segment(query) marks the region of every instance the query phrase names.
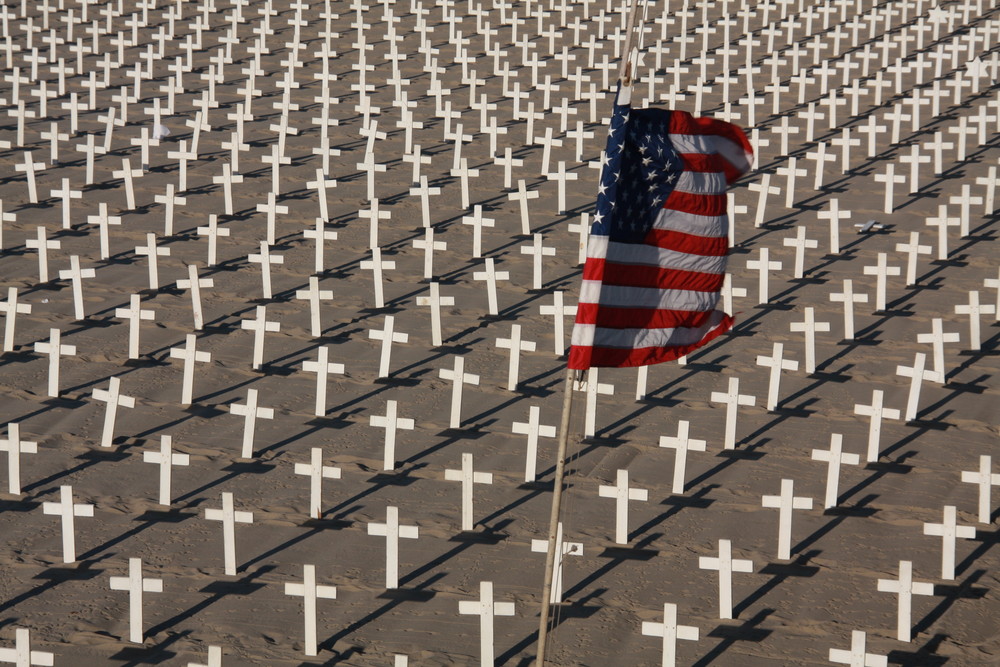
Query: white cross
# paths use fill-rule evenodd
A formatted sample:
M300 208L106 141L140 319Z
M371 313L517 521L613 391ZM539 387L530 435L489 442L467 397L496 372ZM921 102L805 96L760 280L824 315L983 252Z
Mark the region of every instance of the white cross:
M756 364L770 368L769 381L769 386L766 407L767 411L773 411L777 408L781 371L784 370L797 371L799 366L797 361L783 359L783 344L774 342L771 356L758 355L756 359Z
M12 663L17 667L51 667L54 663L54 654L30 649L30 630L26 628L16 628L15 633L15 648L0 648L0 663Z
M430 281L433 277L433 254L435 250L447 250L447 243L442 241L434 241L435 231L430 227L426 227L424 231L424 239L414 239L412 242L413 248L424 249L424 266L423 277Z
M134 249L135 254L149 257L148 272L149 290L159 290L158 269L158 262L157 258L160 256L168 256L172 253L169 247L158 247L156 244L156 234L152 233L146 233L146 246L136 246Z
M50 189L50 197L59 197L62 201L62 229L71 229L71 199L81 199L83 196L83 191L73 190L70 186L70 180L63 177L60 189Z
M959 219L960 236L964 238L969 236L970 232L970 224L971 206L975 204L979 204L983 203L983 197L971 196L971 185L967 183L961 184L961 190L960 194L949 197L949 204L955 205L959 206Z
M445 479L451 481L458 481L462 483L461 498L461 531L470 531L474 529L473 510L473 488L475 483L488 484L493 484L493 477L492 473L475 472L473 468L473 454L464 452L461 457L462 463L461 469L445 469Z
M988 216L994 211L995 205L995 194L997 186L1000 185L1000 179L998 176L997 166L993 165L988 168L987 176L983 177L976 177L976 185L983 185L986 189L983 199L984 203L984 214Z
M894 209L894 188L896 183L902 183L907 180L905 176L895 174L895 163L887 163L884 173L876 173L873 178L876 182L885 184L884 197L884 213L891 214Z
M266 239L268 244L275 244L275 229L277 214L286 215L289 211L289 206L277 205L277 195L273 192L269 192L267 196L267 204L259 204L255 207L257 212L263 212L267 214L266 223L267 232Z
M87 217L87 222L98 226L100 242L100 253L101 259L108 259L110 255L110 225L119 226L123 223L121 216L110 216L108 213L108 207L106 202L99 202L99 215Z
M468 209L470 205L469 183L471 178L479 176L480 170L468 168L468 158L462 158L460 168L450 170L450 176L459 176L461 189L461 208Z
M430 206L429 197L440 195L442 191L440 187L428 187L428 180L426 176L420 176L420 186L409 189L409 196L416 196L420 197L421 206L422 224L425 229L430 229Z
M920 153L920 145L916 143L910 145L910 154L904 154L899 158L902 163L910 165L909 185L910 193L916 193L920 190L919 179L919 168L920 164L930 163L933 158L929 155L924 155Z
M87 268L85 269L80 267L80 259L78 255L71 255L70 260L70 269L58 271L60 280L70 280L72 289L74 306L74 317L78 320L82 320L86 317L83 304L82 281L85 278L93 278L96 274L94 268Z
M42 508L45 515L59 515L61 519L61 524L63 560L66 564L76 561L75 529L75 517L94 517L94 504L73 504L72 486L64 485L60 488L60 500L56 502L44 502Z
M676 449L676 454L673 474L672 489L672 494L683 494L685 490L685 476L687 456L688 451L706 451L707 441L689 438L689 422L681 419L678 423L678 436L660 436L658 446Z
M187 667L222 667L222 648L218 646L209 646L208 649L207 664L191 662L187 662Z
M779 187L770 185L770 173L765 173L761 175L760 183L752 182L747 186L750 191L759 192L757 205L755 212L755 227L761 227L765 219L766 204L768 195L772 194L777 195L782 191ZM783 119L788 118L783 116Z
M314 414L320 417L324 416L326 412L327 383L329 374L343 374L345 370L345 364L329 362L329 347L322 346L317 349L318 357L317 361L307 360L303 362L303 371L317 373L316 386L316 396Z
M562 214L567 211L566 198L566 187L567 181L574 181L578 179L578 174L566 171L566 163L563 161L558 161L557 172L544 174L548 180L556 180L557 184L557 213Z
M663 607L663 622L642 621L642 635L662 637L661 652L661 667L676 667L676 643L679 639L684 640L697 641L699 637L699 629L695 626L678 625L677 620L677 608L675 604L665 603Z
M249 263L256 263L261 265L261 274L262 280L263 298L268 299L272 299L271 268L272 264L284 264L284 257L280 255L271 255L267 241L261 241L259 247L259 253L252 253L247 256Z
M916 275L918 255L923 254L930 254L932 250L931 246L919 244L919 231L910 231L910 239L908 243L897 243L894 249L898 252L905 252L907 255L906 278L906 286L911 286L916 284Z
M782 479L780 495L776 496L766 495L762 497L762 507L779 509L779 529L778 558L782 560L790 560L792 517L793 509L811 510L813 506L813 499L806 497L794 497L794 479Z
M530 405L528 422L512 422L512 433L528 436L525 472L525 482L535 482L536 473L538 437L556 438L556 427L549 425L540 424L540 407Z
M323 478L334 479L341 479L341 468L332 466L326 466L322 464L322 449L314 446L311 450L310 463L294 463L294 474L310 476L310 505L309 514L312 519L322 519L321 483Z
M805 335L805 371L810 374L814 373L816 369L815 352L815 336L816 332L828 332L832 329L829 322L815 321L815 310L812 306L804 308L804 321L790 323L790 330L793 332L803 332Z
M922 333L917 335L917 343L930 343L932 346L933 367L934 381L945 384L947 375L944 365L944 343L954 343L959 342L960 338L959 333L945 333L943 330L943 322L942 318L932 318L932 331L929 333Z
M391 212L380 208L379 201L376 197L369 201L370 208L366 209L362 209L358 211L359 218L369 219L369 248L376 248L380 246L378 240L379 224L381 220L387 220L391 219Z
M497 291L497 281L506 281L510 279L509 271L495 271L495 258L485 258L484 271L473 271L473 279L479 281L485 281L487 284L488 310L489 315L494 316L499 315Z
M521 334L521 325L513 324L511 327L511 333L509 338L497 338L495 342L496 347L510 350L508 365L508 374L507 389L513 392L516 388L518 383L520 352L525 351L532 352L536 350L536 343L532 341L522 341Z
M25 239L25 247L29 249L34 249L38 251L39 282L44 283L49 281L48 266L48 249L61 249L61 242L58 240L47 240L45 227L39 226L36 229L36 237Z
M493 582L481 581L480 586L480 599L476 601L459 601L459 613L466 615L478 615L480 622L480 667L491 667L495 664L494 653L494 616L513 616L515 612L514 602L494 602L493 587Z
M955 558L956 542L958 538L969 539L974 539L976 535L976 529L972 526L957 525L957 511L955 506L944 505L943 521L939 524L924 522L923 527L923 534L942 537L942 571L941 578L945 580L955 580Z
M216 214L210 214L208 225L196 227L196 231L199 236L208 236L207 263L208 266L214 266L217 261L218 236L230 236L231 233L229 228L221 227L218 226L218 218Z
M751 560L732 558L731 540L719 539L719 557L699 557L699 569L715 570L719 572L719 619L729 619L733 618L732 583L732 572L739 572L748 573L753 572L753 564Z
M910 367L897 365L896 374L911 378L906 409L904 419L909 422L916 418L918 410L920 389L922 385L922 380L929 380L936 381L937 376L933 370L925 370L926 356L923 352L915 354L914 366Z
M378 330L372 329L368 331L368 338L382 341L381 348L379 371L378 377L389 377L390 373L389 368L391 356L391 347L393 343L408 343L408 333L395 332L394 327L394 316L386 315L384 321L384 326L382 330Z
M62 355L72 356L76 355L76 345L61 344L61 330L54 328L50 328L49 342L35 342L33 348L35 352L48 355L49 359L47 395L51 397L57 397L59 393L59 379L60 359Z
M16 422L9 422L7 426L7 438L0 441L0 451L7 451L8 475L8 493L15 495L21 495L20 467L20 457L22 453L37 453L37 442L33 441L22 440L20 436L20 425Z
M186 205L187 198L175 195L175 189L173 183L168 183L164 195L154 195L154 202L165 204L164 211L164 236L173 236L174 218L175 206L181 206Z
M757 260L747 260L746 267L751 270L757 270L759 275L758 277L759 297L758 303L763 304L769 302L769 291L768 287L769 279L769 272L773 270L782 270L782 263L779 261L773 261L769 260L769 247L762 246L760 249L760 258Z
M396 266L395 262L390 260L383 261L380 247L371 247L372 260L362 260L359 264L360 269L373 271L373 282L375 298L375 308L384 308L383 275L383 270L394 270Z
M948 249L948 227L961 227L961 219L957 217L949 217L947 214L947 205L941 204L938 208L938 216L926 218L925 223L927 226L937 227L938 232L937 253L937 259L942 261L947 260L949 252Z
M480 379L479 375L464 372L464 357L455 355L453 369L439 369L439 378L452 382L451 404L449 428L459 428L461 424L461 413L462 395L464 384L470 384L478 386Z
M253 512L234 510L234 497L232 492L222 492L222 509L206 508L204 516L205 520L221 521L223 528L224 556L225 575L230 576L236 575L237 571L235 548L235 523L242 523L248 524L253 522Z
M385 429L383 470L391 470L395 468L396 435L397 429L414 430L414 419L397 417L397 402L389 399L386 404L386 415L369 415L369 426Z
M556 252L556 248L543 246L543 235L539 233L535 233L531 245L521 245L520 250L521 254L528 254L532 256L533 276L532 289L538 290L542 289L542 274L543 258L547 256L555 256Z
M838 254L840 250L839 220L849 220L852 213L850 210L843 210L839 209L839 200L835 198L831 198L828 210L822 210L817 212L817 217L822 220L829 220L829 230L830 254Z
M214 280L210 278L206 278L202 279L198 277L198 267L193 264L187 265L188 279L181 279L176 281L176 287L179 289L190 289L194 329L201 330L204 324L201 297L201 287L214 287Z
M254 338L252 358L252 369L259 369L263 361L263 345L265 332L276 332L280 330L280 323L277 321L268 321L266 318L266 305L257 305L255 311L255 318L241 320L241 328L247 330L252 330L254 334Z
M385 585L386 589L398 589L399 549L399 539L419 539L419 526L400 525L398 507L388 505L386 523L380 523L368 522L367 527L367 535L386 537L386 566Z
M189 466L190 458L188 454L172 452L172 438L168 435L160 435L160 448L156 451L143 451L143 462L157 464L159 468L159 494L158 501L160 505L167 506L171 505L172 465Z
M795 250L793 270L793 278L798 279L803 278L804 272L804 268L805 250L808 248L813 249L818 247L818 241L806 238L807 227L799 225L796 229L796 237L783 237L783 245L787 247L794 247Z
M109 386L107 390L93 389L92 397L96 400L107 403L100 444L103 448L112 446L114 427L118 407L135 408L135 397L120 394L120 377L113 376L109 380Z
M980 316L985 315L996 313L996 307L992 304L980 304L979 299L979 293L976 289L968 292L968 304L956 304L954 307L956 314L963 314L969 316L969 339L970 341L968 349L973 350L981 350Z
M142 613L143 592L163 592L162 579L150 579L142 576L142 560L138 558L129 558L129 570L127 576L116 576L110 577L109 583L111 590L124 590L129 592L129 642L141 644L143 642Z
M495 219L482 217L482 205L475 205L473 208L473 216L462 216L462 224L472 226L473 230L473 244L472 257L479 258L482 256L482 231L484 227L495 227Z
M563 578L563 566L566 555L583 556L583 543L563 541L563 525L561 521L557 524L553 569L553 579L550 597L550 604L559 604L562 598ZM531 544L532 552L548 554L549 549L549 539L532 539Z
M303 583L284 583L284 595L302 597L304 610L304 652L306 656L317 656L317 637L316 606L318 598L327 599L336 599L337 591L336 586L318 585L316 581L315 565L309 564L303 564Z
M930 583L912 581L912 561L900 560L899 565L899 574L897 579L877 579L877 590L881 592L889 592L898 594L897 612L898 616L897 631L897 640L905 642L911 641L911 611L912 595L924 595L929 596L934 594L934 586Z
M629 488L629 472L624 469L618 469L616 475L616 485L601 485L598 489L600 496L614 498L616 503L615 540L617 544L627 544L629 535L628 524L628 500L648 501L648 493L647 489Z
M883 390L873 390L872 405L854 404L854 413L870 417L866 461L875 462L879 457L881 425L883 419L899 419L900 411L896 409L883 407Z
M213 177L213 184L219 184L223 185L224 195L224 210L227 215L234 215L234 208L232 186L235 183L243 183L243 175L234 173L230 163L224 162L222 175Z
M584 380L574 382L574 390L586 392L584 437L590 437L596 434L596 412L598 395L614 395L614 385L606 383L600 383L598 379L599 369L595 367L589 369Z
M730 377L728 381L728 388L726 392L712 392L710 398L712 402L726 403L726 422L724 444L725 449L735 449L738 406L756 406L756 396L739 394L739 387L740 381L738 377Z
M8 296L6 302L0 302L0 310L5 316L5 325L2 351L6 352L14 350L14 338L17 314L29 314L32 310L32 305L25 303L19 303L18 298L18 289L15 287L8 287Z
M323 169L320 168L315 170L315 180L306 183L306 187L317 191L318 200L320 213L319 218L321 225L330 219L328 208L327 191L327 187L336 187L336 180L326 178Z
M852 667L887 667L888 663L887 657L866 652L866 632L854 630L852 636L851 649L847 650L829 648L829 661L840 664L846 664Z
M231 414L244 417L244 428L242 444L241 458L248 459L253 458L253 444L256 420L258 418L270 420L274 418L274 409L258 406L258 389L248 389L247 404L232 403L229 407Z
M540 192L533 190L528 190L524 179L519 179L517 190L508 194L508 200L519 202L519 209L521 225L521 233L528 236L531 232L530 225L530 219L528 207L528 201L540 198Z
M859 465L860 457L856 454L843 452L842 445L843 435L838 433L831 433L831 444L829 450L813 449L811 453L811 459L828 462L824 508L831 508L837 505L839 494L840 465Z
M30 204L38 204L38 198L36 180L36 171L45 169L45 162L33 162L31 152L25 150L24 155L24 162L14 165L15 172L24 172L26 176ZM91 178L86 182L90 184L93 182Z
M863 266L864 275L876 275L876 311L884 311L886 308L886 296L887 280L889 276L899 276L902 270L897 266L889 266L887 262L887 253L880 252L877 256L877 263L874 265Z
M980 455L980 466L978 471L961 471L961 482L977 484L978 490L978 522L987 524L991 523L991 486L1000 486L1000 474L991 473L991 455Z
M985 278L983 282L984 287L997 290L997 301L994 307L996 321L1000 321L1000 271L998 271L998 278Z
M539 305L539 313L542 315L549 315L553 317L553 331L554 351L557 356L562 356L565 351L564 317L569 316L574 316L577 311L577 305L564 305L564 291L557 290L552 293L553 299L553 305Z
M302 230L304 238L314 239L314 273L322 273L325 269L325 241L337 240L338 236L338 232L324 229L326 217L317 217L315 220L315 228Z
M196 350L196 334L186 334L185 344L184 348L170 348L169 352L170 358L178 358L184 361L183 372L181 405L190 405L192 401L194 362L201 362L206 363L211 361L211 353Z
M823 187L825 162L836 162L836 155L827 152L827 146L826 142L821 141L817 143L817 151L808 151L805 156L815 162L814 189L819 190Z
M153 310L145 310L141 308L141 297L137 294L131 294L128 308L115 308L115 317L124 318L129 321L129 344L128 359L135 359L139 357L139 325L142 320L150 321L154 320L155 314Z

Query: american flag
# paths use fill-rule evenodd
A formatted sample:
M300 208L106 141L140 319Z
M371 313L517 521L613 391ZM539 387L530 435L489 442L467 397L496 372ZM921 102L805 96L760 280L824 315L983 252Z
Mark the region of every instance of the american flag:
M711 118L696 118L685 112L660 109L631 109L629 87L619 89L611 119L593 225L590 234L568 366L572 369L639 366L674 360L700 347L733 326L733 317L715 309L724 278L728 249L726 203L726 187L750 169L754 154L742 128Z

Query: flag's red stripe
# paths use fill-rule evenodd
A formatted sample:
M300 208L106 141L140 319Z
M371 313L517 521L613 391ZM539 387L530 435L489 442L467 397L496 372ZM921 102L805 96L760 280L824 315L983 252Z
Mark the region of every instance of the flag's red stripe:
M651 229L647 234L645 242L658 247L684 253L706 256L724 256L728 254L728 237L702 237L674 230Z
M671 193L662 207L692 214L706 216L717 216L725 214L727 201L725 194L719 195L695 194L679 191L675 189Z
M579 303L577 313L577 322L581 324L594 324L601 328L634 329L638 328L655 329L678 328L696 328L704 325L711 317L714 311L690 311L659 309L624 308L588 303Z
M596 258L589 258L585 264L583 274L583 280L603 281L601 284L664 289L682 289L701 292L720 291L725 275L669 269L656 266L619 264Z
M727 315L718 326L712 329L699 341L690 345L680 346L626 349L572 346L570 350L568 365L569 369L585 369L593 367L629 367L647 365L671 361L694 351L730 329L733 323L733 318Z
M720 136L731 141L739 147L743 149L744 153L752 155L753 149L743 130L734 124L708 117L695 117L685 112L673 111L670 116L670 123L669 132L679 134L702 135L709 135Z

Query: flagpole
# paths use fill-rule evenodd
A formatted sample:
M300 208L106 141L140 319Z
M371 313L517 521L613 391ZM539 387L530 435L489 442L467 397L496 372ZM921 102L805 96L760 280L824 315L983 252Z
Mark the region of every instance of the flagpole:
M564 385L564 397L559 433L547 549L543 585L535 667L544 667L546 660L546 646L549 627L550 601L555 570L558 529L560 518L565 469L565 462L568 443L573 394L574 373L579 373L582 378L582 372L567 368ZM626 29L626 36L619 73L619 81L622 86L631 86L631 52L633 48L635 30L639 17L640 0L629 0L632 2Z

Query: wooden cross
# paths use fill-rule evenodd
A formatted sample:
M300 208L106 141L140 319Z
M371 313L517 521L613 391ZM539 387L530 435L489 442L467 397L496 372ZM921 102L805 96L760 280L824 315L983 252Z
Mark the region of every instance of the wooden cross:
M719 619L732 619L733 615L732 588L732 572L739 572L748 573L753 572L753 561L744 559L734 559L732 555L731 540L719 539L718 557L699 557L699 569L715 570L719 572Z
M82 280L85 278L93 278L96 274L94 268L88 268L84 269L80 267L80 260L78 255L72 255L70 258L70 269L58 271L60 280L69 280L71 283L74 306L74 316L76 320L84 320L86 316L84 311L82 287Z
M676 667L676 646L677 640L684 640L697 641L699 637L699 629L695 626L680 625L677 621L677 605L666 602L663 607L663 622L642 621L642 635L662 637L661 652L661 667Z
M461 499L461 531L470 531L474 529L473 510L473 488L475 483L488 484L493 484L493 477L492 473L475 472L473 468L473 454L464 452L461 457L462 465L461 469L445 469L445 479L449 481L458 481L462 483Z
M769 272L782 269L782 262L769 260L769 248L763 245L760 249L760 258L757 260L748 260L745 266L749 269L758 271L759 304L763 304L769 302Z
M25 248L38 250L39 282L44 283L49 282L48 263L48 249L61 249L61 242L58 240L47 240L45 227L39 226L36 229L36 239L29 238L25 240Z
M688 451L706 451L707 441L689 438L689 422L681 419L678 423L678 436L660 436L659 441L659 447L672 448L677 451L675 459L671 493L676 494L683 494L685 490L685 476L687 456Z
M508 374L507 389L513 392L516 388L518 383L520 352L525 351L532 352L536 350L536 343L532 341L522 341L521 334L521 325L513 324L511 327L511 333L509 338L497 338L495 344L498 348L510 350L508 368Z
M15 648L0 648L0 663L12 663L17 667L51 667L54 663L54 654L49 652L34 650L30 649L30 630L26 628L16 628L15 633Z
M49 365L47 395L51 397L58 397L59 391L59 377L60 359L62 355L72 356L76 355L76 345L61 344L61 331L56 328L50 328L49 342L34 342L34 352L49 355Z
M807 228L801 225L796 228L796 237L785 237L782 244L787 247L794 247L795 251L793 274L793 278L798 279L803 278L804 272L804 266L805 250L808 248L813 249L818 247L818 242L812 239L806 239Z
M31 304L25 303L19 303L18 296L18 289L15 287L8 287L8 294L6 302L0 302L0 313L5 314L5 322L3 344L2 351L6 352L13 351L16 323L16 316L19 314L29 314L32 310Z
M647 489L629 488L629 475L627 469L618 469L616 475L616 484L612 486L608 485L601 485L598 489L600 496L614 498L616 503L615 540L617 544L627 544L629 532L628 527L628 500L648 501L648 493Z
M384 270L394 270L396 266L395 262L390 260L382 260L381 249L378 247L371 247L372 260L362 260L359 264L360 269L373 271L373 281L375 300L375 308L384 308L383 273Z
M938 232L937 255L937 259L943 261L947 260L948 256L948 227L961 227L961 219L957 217L949 217L947 214L948 205L942 204L938 208L938 215L935 217L930 217L925 220L925 224L929 226L937 227Z
M873 390L872 401L871 405L855 404L853 413L870 417L866 461L875 462L879 459L881 424L883 419L900 419L900 410L883 407L883 390Z
M808 175L808 170L796 167L798 157L791 156L787 158L787 166L777 167L776 174L786 176L785 193L786 194L785 203L785 208L792 208L794 203L795 193L795 185L797 177Z
M234 206L232 188L233 183L243 183L243 176L233 171L231 164L227 163L223 163L223 170L222 175L213 177L213 184L222 184L224 193L224 210L227 215L234 215Z
M385 429L383 470L391 470L395 468L396 433L397 429L408 430L414 430L414 419L397 417L397 401L388 399L386 406L386 415L369 415L369 426Z
M160 435L160 448L156 451L143 451L143 462L157 464L159 468L159 489L158 504L168 507L171 503L172 466L176 465L185 466L189 465L190 459L189 455L182 453L173 453L172 448L172 438L168 435Z
M839 494L840 465L859 465L860 457L856 454L843 452L842 444L843 436L838 433L831 433L830 450L812 449L811 456L813 460L828 462L824 507L828 509L837 506Z
M559 604L562 598L563 578L563 566L566 555L583 556L583 543L563 541L563 525L560 520L557 527L555 542L552 589L550 596L550 604ZM538 553L549 553L549 539L532 539L531 544L531 551Z
M798 361L783 359L783 344L774 342L771 356L758 355L756 359L756 364L770 368L768 394L766 408L769 412L775 410L778 404L778 399L781 371L784 370L797 371L799 366Z
M129 592L129 642L140 644L143 642L142 615L143 592L163 592L162 579L153 579L142 577L142 560L138 558L129 558L129 570L127 576L116 576L110 577L109 583L111 590L124 590Z
M508 200L517 201L519 205L520 218L521 224L521 234L526 235L531 234L528 201L540 198L540 192L533 190L528 190L524 179L519 179L517 190L508 194Z
M84 191L74 190L70 187L70 180L64 177L61 182L61 188L55 189L50 189L50 196L60 198L62 203L62 229L71 229L71 203L72 199L81 199Z
M461 207L467 210L470 205L470 195L469 190L470 178L478 177L480 172L478 169L469 169L467 158L462 158L459 169L452 169L449 174L454 177L459 177L461 190Z
M200 236L208 236L207 263L207 267L215 266L217 259L218 237L223 236L229 237L231 233L229 228L218 226L218 216L215 214L209 214L209 221L207 226L200 226L196 228L196 233Z
M426 176L419 176L419 187L412 187L409 191L409 196L419 196L421 204L421 216L422 224L425 229L430 229L430 204L429 197L440 195L442 191L440 187L428 187L428 180Z
M449 428L459 428L461 424L461 412L462 396L464 384L479 385L480 379L479 375L464 372L464 357L455 355L454 360L454 367L450 369L439 369L439 378L452 382L451 404Z
M942 538L942 571L941 578L945 580L955 580L955 558L956 542L958 538L969 539L974 539L976 535L976 529L972 526L957 525L957 511L955 506L945 505L942 523L923 523L923 535L938 536Z
M260 264L262 281L263 298L268 299L272 299L271 264L279 265L284 263L284 257L281 255L271 255L267 241L261 241L259 247L259 253L250 253L247 258L250 263Z
M790 330L793 332L804 332L805 336L805 369L808 374L814 373L816 369L815 354L815 336L816 332L829 332L831 329L829 322L825 322L815 321L814 307L804 307L804 321L790 323Z
M577 305L564 305L564 294L562 290L555 290L552 295L553 297L553 305L544 304L539 306L539 313L542 315L549 315L553 317L553 333L554 351L557 356L562 356L565 352L564 316L575 316L577 311Z
M539 233L533 234L533 241L531 245L524 245L520 247L521 254L528 254L532 256L533 276L532 289L538 290L542 289L542 272L543 258L547 256L555 256L557 250L553 247L547 247L543 245L543 235Z
M309 280L309 288L305 290L296 290L295 295L296 299L308 300L310 311L310 335L314 337L320 337L323 330L320 317L321 307L320 300L329 300L333 298L333 294L332 290L321 290L319 287L319 277L310 275Z
M253 456L253 443L257 418L270 420L274 418L274 408L258 407L258 389L248 389L247 404L230 403L230 413L235 415L244 417L244 425L241 458L250 460Z
M399 549L399 539L418 539L419 535L418 526L400 525L398 507L387 506L387 518L385 523L368 522L367 527L367 535L386 537L386 564L385 585L386 589L398 589Z
M196 334L186 334L184 348L170 348L169 352L170 358L178 358L183 360L182 396L181 405L190 405L192 401L194 362L201 362L206 363L211 361L211 353L196 350Z
M466 615L478 615L480 623L480 667L490 667L495 664L494 653L494 616L513 616L515 612L514 602L494 602L493 582L481 581L480 586L480 597L478 601L459 601L459 613Z
M433 254L435 250L447 250L447 243L443 241L434 241L434 237L435 233L432 227L427 226L424 230L424 239L414 239L412 242L413 248L424 249L424 264L423 275L424 279L431 280L433 277Z
M61 522L63 557L63 562L67 563L76 562L75 529L75 517L94 517L94 504L73 504L73 498L72 487L68 485L61 485L60 490L60 500L56 502L44 502L42 506L43 514L60 516Z
M222 492L222 509L206 508L204 516L205 520L221 521L223 528L224 558L225 575L234 576L237 572L235 548L235 523L242 523L248 524L253 522L253 512L234 510L234 497L232 492Z
M907 180L905 176L895 174L895 163L887 163L884 173L876 173L873 178L876 182L885 184L884 197L884 213L891 214L894 209L894 188L896 183L902 183Z
M96 155L106 153L107 149L103 146L96 145L96 135L92 133L86 134L86 143L75 145L76 152L82 152L86 154L86 161L85 182L88 186L94 184L95 160Z
M851 648L847 650L829 648L829 661L838 664L846 664L852 667L888 667L888 657L866 652L866 632L854 630L852 634Z
M910 150L909 154L904 154L899 158L902 163L910 165L909 183L910 193L918 193L920 188L919 181L919 171L920 165L930 163L933 158L929 155L921 154L919 144L915 143L910 145Z
M614 395L614 385L607 383L599 383L599 368L591 368L583 381L574 381L574 390L586 392L584 437L590 437L596 434L596 412L598 395Z
M322 519L321 489L322 479L341 479L341 468L332 466L326 466L322 464L322 449L314 446L311 450L310 463L295 463L294 470L295 474L309 476L310 482L310 503L309 516L315 519Z
M525 475L525 482L535 482L536 475L538 438L543 437L552 438L556 437L556 427L549 425L540 424L540 407L530 405L528 422L512 422L512 433L528 436L527 441Z
M780 187L770 185L771 174L767 173L762 174L759 182L752 182L747 186L749 190L759 193L757 204L755 211L755 219L754 223L755 227L761 227L765 220L765 215L767 199L768 195L777 195L781 193ZM785 119L788 117L781 117Z
M145 310L141 308L141 297L137 294L131 294L128 308L115 308L115 317L126 318L129 323L129 336L128 359L135 359L139 357L139 325L142 320L150 321L154 320L155 314L153 310Z
M976 484L978 488L978 522L986 524L991 523L992 508L991 497L991 486L1000 486L1000 474L992 473L991 456L982 454L979 458L980 464L978 471L961 471L961 482Z
M922 333L917 335L917 343L929 343L932 345L933 371L934 376L933 380L942 384L946 383L946 374L944 363L944 343L954 343L959 342L960 338L959 333L945 333L943 330L943 318L932 318L932 331L929 333Z
M280 330L280 323L277 321L268 321L266 318L266 305L256 305L255 318L241 320L241 328L247 330L253 331L254 335L252 362L251 368L255 369L259 369L263 361L263 350L264 336L265 332L276 332Z
M756 402L756 396L739 394L739 387L740 381L738 377L730 377L728 381L728 388L726 392L712 392L709 400L726 404L726 421L724 441L724 449L735 449L736 443L736 433L738 406L754 406Z
M379 224L381 220L387 220L391 218L391 212L387 210L381 210L378 198L370 198L369 202L370 208L358 210L359 218L369 219L369 248L376 248L380 246L378 240Z
M7 451L8 475L8 493L15 495L21 495L20 467L20 458L23 453L37 454L37 442L33 441L22 440L20 434L20 425L16 422L8 422L7 427L7 438L0 441L0 451Z
M188 275L188 279L181 279L176 281L176 287L179 289L186 289L190 290L194 326L195 330L201 330L204 324L201 297L201 287L214 287L214 280L211 278L198 278L198 267L192 263L187 266Z
M578 179L578 174L566 171L566 163L559 160L556 172L544 174L548 180L555 180L557 183L557 214L563 214L567 211L566 198L566 187L568 181L574 181Z
M774 508L779 509L779 528L778 557L781 561L790 559L792 518L793 509L812 510L813 502L811 498L794 496L794 479L782 479L780 495L776 496L766 495L762 497L762 506L766 508Z
M482 231L484 227L495 227L495 219L482 217L482 205L475 205L473 211L473 216L462 216L462 224L472 226L473 230L473 244L472 257L477 258L482 257Z
M284 583L284 595L302 597L304 610L304 652L306 656L317 656L317 637L316 606L318 598L329 599L336 599L337 591L336 586L318 585L316 581L315 565L309 564L303 564L303 583Z
M836 162L836 155L827 152L827 146L826 142L821 141L817 143L816 151L807 151L806 157L814 161L814 189L820 190L823 186L825 162Z
M255 211L266 213L267 217L266 223L267 227L267 233L266 240L267 244L272 245L275 243L275 228L277 215L286 215L290 209L286 206L277 204L277 197L276 193L272 191L267 194L267 204L258 204Z
M146 234L146 245L142 246L136 246L134 249L135 254L148 257L148 281L150 290L155 290L159 289L158 271L158 263L157 258L160 256L168 256L172 253L169 247L158 247L156 244L156 234L150 232Z
M906 278L906 286L911 286L916 284L916 275L918 255L923 254L930 254L932 249L931 246L923 245L919 245L919 231L911 231L909 243L897 243L894 249L898 252L905 252L907 255Z
M303 371L317 373L316 386L316 396L314 414L321 417L326 414L327 383L329 374L343 374L345 370L344 364L329 362L329 348L321 345L318 349L318 357L317 361L307 360L303 362Z
M887 262L887 253L880 252L877 256L877 262L875 265L863 266L864 275L876 275L876 312L886 310L886 294L887 280L889 276L898 276L902 272L898 266L889 266Z
M368 335L369 339L382 340L379 371L378 377L388 377L391 354L391 347L393 343L408 343L408 334L400 332L398 334L394 329L394 316L386 315L384 321L384 326L382 330L369 330Z
M996 311L996 306L992 304L980 304L979 297L979 293L976 289L968 292L968 304L955 304L954 309L956 314L969 315L969 344L968 349L977 351L981 349L981 344L980 319L982 315L994 314Z
M497 291L497 281L505 281L510 279L509 272L505 271L496 271L494 266L495 262L494 258L489 257L484 259L484 271L473 271L473 279L479 281L485 281L487 285L488 307L488 314L496 317L499 313Z
M99 227L100 247L100 253L101 259L108 259L110 255L110 233L109 226L120 226L122 222L121 216L109 216L107 203L101 202L99 205L99 213L95 216L88 216L86 221L90 224L95 224Z
M135 408L135 398L120 393L121 378L114 376L109 379L109 386L108 390L94 389L91 396L96 400L108 403L107 404L100 443L100 447L108 447L112 445L114 429L118 407Z
M838 254L840 250L839 220L849 220L852 213L850 210L843 210L839 209L839 200L833 197L829 202L829 209L818 211L817 216L820 220L829 220L829 232L830 248L829 252L832 254Z
M911 607L913 595L924 595L929 596L934 594L934 584L912 581L912 561L900 560L899 565L899 574L897 579L877 579L877 591L897 593L897 640L905 642L911 642Z

